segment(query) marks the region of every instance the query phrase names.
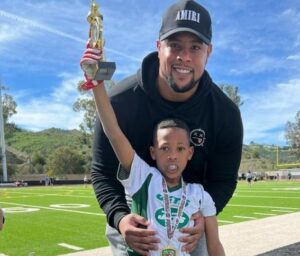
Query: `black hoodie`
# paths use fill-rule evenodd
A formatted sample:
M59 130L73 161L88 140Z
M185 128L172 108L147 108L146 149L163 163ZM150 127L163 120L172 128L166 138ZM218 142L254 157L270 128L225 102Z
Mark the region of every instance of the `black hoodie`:
M156 80L158 75L159 63L157 52L148 55L143 61L141 69L135 74L121 81L111 93L111 101L117 117L119 125L131 143L138 155L151 165L155 165L149 154L149 148L152 143L152 136L154 125L162 119L174 117L181 119L189 125L191 132L190 138L195 150L192 160L188 164L183 174L185 181L192 183L201 183L215 201L217 212L221 211L230 199L236 187L237 181L237 174L241 158L243 134L243 128L239 109L212 81L209 74L205 71L199 83L199 87L195 94L187 102L168 102L160 96L156 86ZM118 223L123 216L130 212L126 202L124 190L116 175L119 163L102 129L98 119L95 128L92 169L92 180L96 196L100 206L106 214L108 222L111 226L118 228Z

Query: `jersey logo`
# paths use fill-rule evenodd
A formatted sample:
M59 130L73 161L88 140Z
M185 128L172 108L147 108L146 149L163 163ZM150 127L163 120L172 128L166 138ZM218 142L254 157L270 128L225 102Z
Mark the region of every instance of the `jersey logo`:
M204 146L205 140L206 139L205 135L205 131L199 128L197 129L195 129L190 132L190 139L193 145L196 146Z
M164 208L159 208L155 213L155 218L156 220L161 226L166 227L166 217L165 213ZM189 220L189 219L188 215L184 212L182 212L182 216L180 218L179 223L177 228L179 229L184 227L188 224ZM176 208L171 208L171 219L173 224L174 222L174 220L177 216L178 209Z

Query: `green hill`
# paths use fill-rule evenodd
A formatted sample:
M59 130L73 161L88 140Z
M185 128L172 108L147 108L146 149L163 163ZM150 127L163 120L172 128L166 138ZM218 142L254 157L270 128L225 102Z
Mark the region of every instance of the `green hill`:
M69 146L75 149L80 150L86 150L91 147L83 144L83 135L80 131L76 130L65 130L54 128L49 129L38 132L32 132L21 130L16 131L12 137L6 139L6 144L10 147L18 151L26 154L30 154L34 152L38 152L43 155L47 155L55 149L62 146Z
M84 168L85 168L84 172L88 172L90 167L91 159L91 141L88 136L77 130L64 130L55 128L51 128L38 132L32 132L20 129L16 129L6 140L6 153L8 176L11 176L19 174L41 174L46 172L45 168L44 168L51 154L61 147L67 147L78 153L78 156L82 156ZM2 168L1 164L0 169L1 172L0 177L1 180Z
M47 162L47 157L58 148L63 147L68 147L82 155L84 159L86 168L85 172L88 172L91 164L91 139L78 130L65 130L54 128L49 129L38 132L32 132L18 129L8 138L6 138L7 152L7 163L14 169L13 173L30 173L35 167L27 167L33 162L34 154L43 157ZM245 172L249 169L258 172L272 171L278 169L276 155L276 147L273 145L262 145L251 143L253 144L243 146L242 163L241 161L240 172ZM297 161L297 157L290 155L286 156L282 154L280 161L282 162ZM38 172L36 169L35 173L43 171L41 168Z

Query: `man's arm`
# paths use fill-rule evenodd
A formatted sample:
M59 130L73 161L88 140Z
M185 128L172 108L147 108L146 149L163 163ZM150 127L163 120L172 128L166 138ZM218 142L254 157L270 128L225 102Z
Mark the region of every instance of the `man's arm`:
M100 206L103 210L107 217L107 220L109 225L118 229L119 222L121 218L130 213L125 196L124 188L121 183L117 179L117 171L119 163L111 146L106 136L103 131L98 117L96 120L94 133L93 146L93 155L91 171L91 177L94 190L97 199Z
M215 204L217 211L217 213L221 212L232 196L236 188L237 182L238 171L240 164L242 152L243 140L243 129L241 117L239 113L235 115L235 119L228 120L228 126L220 132L216 149L213 155L209 158L207 166L206 175L206 179L204 182L204 187L206 191L210 194Z

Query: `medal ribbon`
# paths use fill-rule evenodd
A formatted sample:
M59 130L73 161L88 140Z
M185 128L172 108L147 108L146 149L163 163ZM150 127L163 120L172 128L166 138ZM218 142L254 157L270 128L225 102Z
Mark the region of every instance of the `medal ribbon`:
M169 240L171 240L178 225L185 205L186 199L186 185L182 178L181 177L182 189L182 193L180 201L180 203L175 221L172 224L171 217L171 209L170 205L169 194L167 186L167 184L164 178L162 178L163 193L164 201L164 208L166 217L167 235Z

